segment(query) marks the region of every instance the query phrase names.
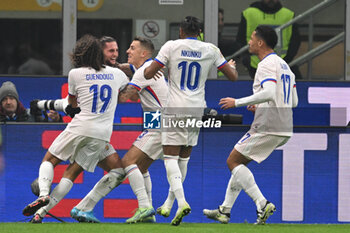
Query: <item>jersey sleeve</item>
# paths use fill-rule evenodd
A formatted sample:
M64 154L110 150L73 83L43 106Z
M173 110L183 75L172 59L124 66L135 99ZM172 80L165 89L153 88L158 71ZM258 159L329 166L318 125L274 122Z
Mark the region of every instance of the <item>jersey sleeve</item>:
M215 59L214 63L217 68L218 69L220 70L227 62L223 55L222 54L219 48L213 45L211 45L212 47Z
M257 79L260 84L261 87L263 87L264 83L267 82L272 82L277 83L277 78L276 65L269 65L269 63L265 63L260 66L259 65L256 73Z
M166 65L168 65L167 64L169 60L170 55L172 46L172 41L168 41L162 46L157 56L154 60L162 67Z
M120 87L119 90L120 90L124 89L127 85L129 81L129 80L125 73L124 72L120 72L119 75L120 81L121 79L120 83Z
M75 78L74 72L75 74L74 70L71 70L68 75L68 94L72 96L76 96L76 85L75 80L74 76Z
M146 87L149 86L153 79L148 79L150 80L145 79L144 74L144 69L138 69L133 76L132 80L129 83L129 85L131 85L135 87L138 91L140 91Z

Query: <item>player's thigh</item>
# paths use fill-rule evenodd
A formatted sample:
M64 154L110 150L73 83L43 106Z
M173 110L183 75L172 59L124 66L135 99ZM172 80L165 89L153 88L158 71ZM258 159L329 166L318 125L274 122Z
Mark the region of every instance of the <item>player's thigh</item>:
M48 151L47 151L42 161L43 162L47 161L51 163L53 166L54 167L55 167L60 163L63 161L61 160L53 155L53 154Z
M137 164L138 167L142 174L146 173L148 170L148 169L150 166L154 161L154 160L150 158L150 157L145 154L144 154Z
M106 157L98 163L99 168L100 167L107 172L108 172L113 169L117 168L121 168L122 166L121 160L117 152L115 152Z
M64 172L63 177L69 179L73 182L84 169L79 165L75 162L72 163L68 166Z
M179 153L180 158L186 158L190 157L192 150L193 147L191 146L182 146L181 148L180 155Z
M121 161L122 161L122 165L124 169L125 168L130 165L134 164L138 164L143 158L147 156L144 152L135 146L133 145L124 156Z
M227 165L230 170L234 169L237 166L241 164L247 165L251 160L247 158L235 149L233 149L230 154L228 158L227 159Z

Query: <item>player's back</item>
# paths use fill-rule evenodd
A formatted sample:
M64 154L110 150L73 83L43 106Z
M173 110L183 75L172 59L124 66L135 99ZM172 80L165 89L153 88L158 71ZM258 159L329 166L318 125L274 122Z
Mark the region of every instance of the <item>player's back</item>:
M67 128L68 131L81 135L97 138L104 140L109 141L112 132L113 120L118 98L118 94L121 87L127 84L128 80L124 73L121 70L107 66L96 72L93 68L88 68L84 67L71 70L69 74L69 81L70 85L69 90L74 89L78 100L78 104L81 110L81 112L75 116Z
M295 76L286 62L276 54L270 54L261 61L258 65L257 73L254 82L254 92L261 90L263 83L267 81L271 81L276 83L275 95L273 100L259 104L258 103L253 125L271 134L288 136L292 136L293 120L292 106L293 100L293 89L295 86Z
M169 69L169 92L168 101L166 105L168 107L205 107L205 83L208 77L210 71L213 65L219 66L225 61L219 49L211 43L207 43L191 38L181 39L173 41L169 41L163 46L156 59L166 63Z

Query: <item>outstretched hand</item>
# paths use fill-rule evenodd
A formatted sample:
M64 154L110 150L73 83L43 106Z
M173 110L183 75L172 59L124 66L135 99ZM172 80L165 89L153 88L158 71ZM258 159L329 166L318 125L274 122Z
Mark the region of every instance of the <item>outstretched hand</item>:
M220 99L219 105L221 105L221 109L224 109L225 110L230 108L234 108L235 106L235 98L227 97L225 98Z

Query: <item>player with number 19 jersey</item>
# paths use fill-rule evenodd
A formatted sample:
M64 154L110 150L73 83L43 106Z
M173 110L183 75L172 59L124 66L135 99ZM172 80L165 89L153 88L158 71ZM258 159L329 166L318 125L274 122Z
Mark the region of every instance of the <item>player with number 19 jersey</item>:
M292 136L293 128L293 119L292 112L293 102L293 98L297 98L295 89L296 87L295 76L285 61L275 53L271 53L265 57L258 65L253 85L253 92L256 93L263 89L264 82L272 82L276 83L275 94L275 98L272 100L258 104L255 114L254 120L251 127L253 131L282 136Z
M106 66L106 67L97 72L91 68L84 67L72 69L69 73L68 77L69 95L77 96L78 104L81 110L81 112L74 117L67 127L66 131L79 135L100 139L109 142L112 134L114 115L117 104L119 91L127 85L129 80L123 72L117 68Z
M166 42L160 50L155 60L162 66L167 66L169 70L169 94L166 107L197 107L201 108L206 107L205 96L205 83L208 77L211 68L214 64L219 70L227 62L217 47L210 43L203 42L191 37L192 38L180 39Z

